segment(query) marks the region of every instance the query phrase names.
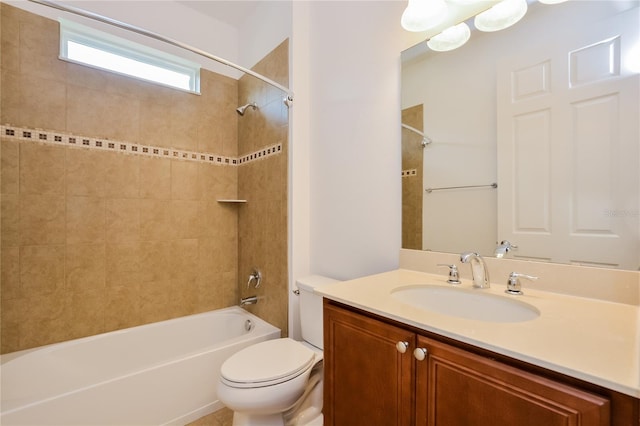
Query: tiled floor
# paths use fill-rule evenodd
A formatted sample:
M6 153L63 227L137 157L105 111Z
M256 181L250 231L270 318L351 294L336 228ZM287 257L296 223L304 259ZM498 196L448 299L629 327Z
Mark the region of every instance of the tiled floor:
M217 411L188 424L187 426L232 426L233 411L227 408L222 409Z

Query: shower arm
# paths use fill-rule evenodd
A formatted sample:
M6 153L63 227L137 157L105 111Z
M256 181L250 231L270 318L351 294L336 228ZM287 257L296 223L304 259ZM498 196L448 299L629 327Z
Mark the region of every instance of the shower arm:
M293 91L266 77L260 74L224 59L208 53L199 49L150 31L116 20L82 9L57 3L49 0L28 0L31 2L84 17L143 35L166 43L194 53L235 69L259 79L268 84L277 88L286 94L284 101L288 107L294 98Z

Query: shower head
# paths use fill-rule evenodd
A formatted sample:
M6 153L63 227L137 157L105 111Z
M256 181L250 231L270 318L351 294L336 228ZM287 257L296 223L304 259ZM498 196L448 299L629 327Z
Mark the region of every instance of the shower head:
M240 116L243 116L245 112L248 107L252 107L254 110L257 109L257 105L256 102L252 102L237 108L236 111Z

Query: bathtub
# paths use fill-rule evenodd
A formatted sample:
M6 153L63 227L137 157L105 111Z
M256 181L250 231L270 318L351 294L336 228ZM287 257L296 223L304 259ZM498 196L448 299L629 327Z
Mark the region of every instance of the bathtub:
M215 393L221 365L230 355L251 344L280 337L280 330L237 306L54 344L0 356L1 393L0 422L3 426L22 425L183 425L223 407Z

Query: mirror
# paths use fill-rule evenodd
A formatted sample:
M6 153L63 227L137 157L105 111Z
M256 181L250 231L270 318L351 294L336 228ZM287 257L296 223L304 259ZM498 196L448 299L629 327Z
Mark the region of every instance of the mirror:
M525 17L511 28L490 34L473 30L469 42L454 52L431 52L423 42L402 53L403 228L403 248L459 253L472 250L491 257L503 239L518 247L508 251L504 257L635 270L640 267L640 143L638 121L640 54L640 17L638 1L570 1L549 6L533 0Z

